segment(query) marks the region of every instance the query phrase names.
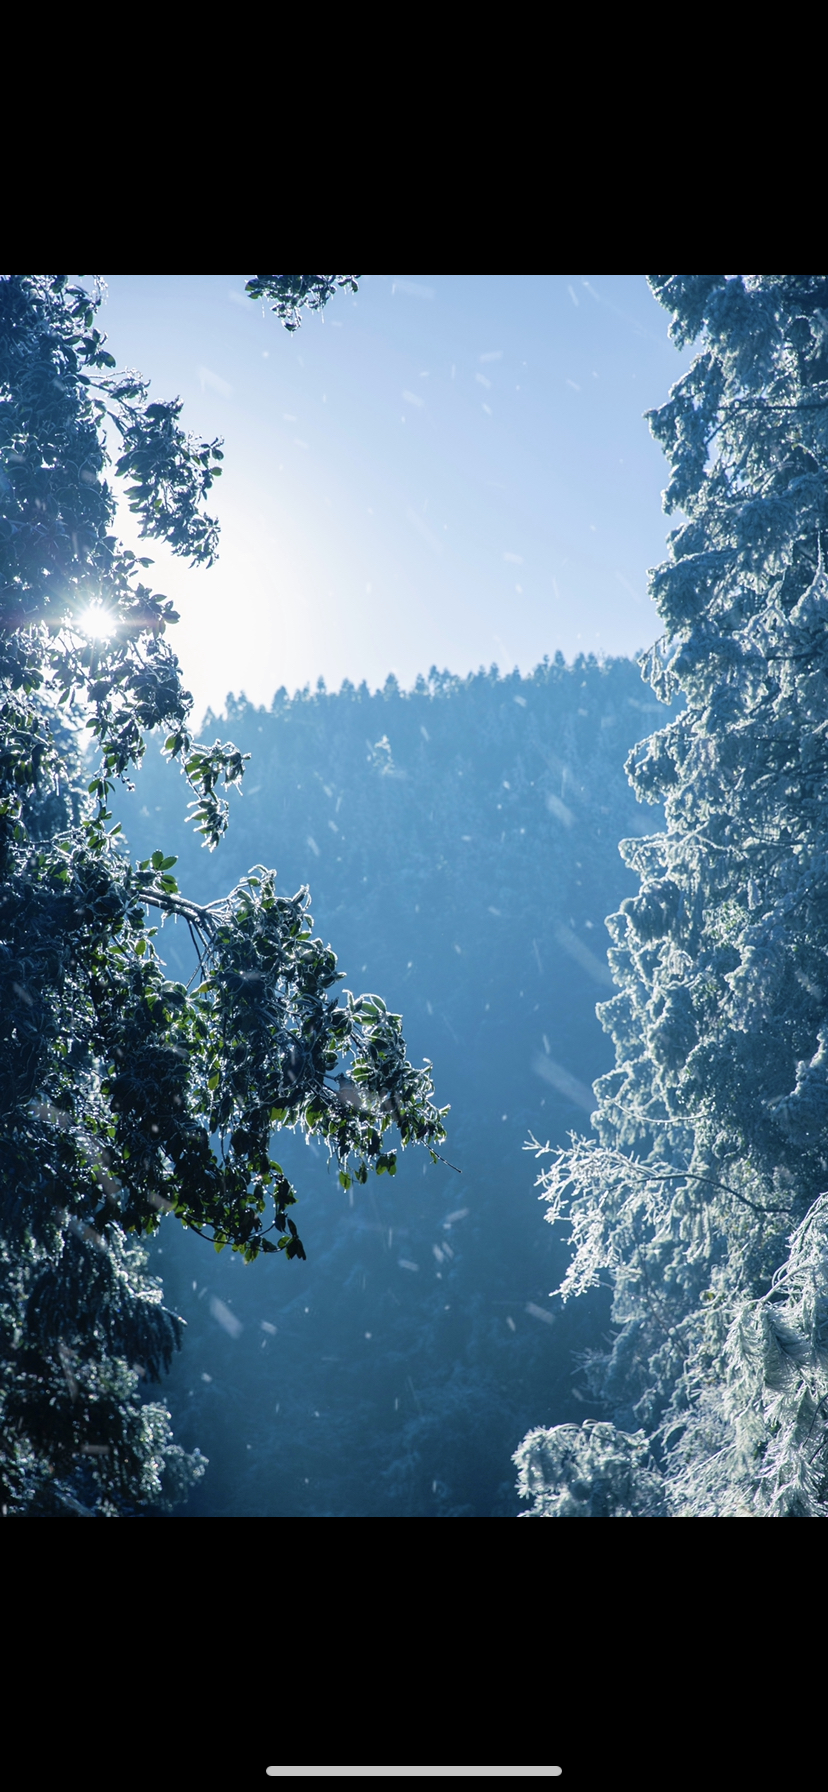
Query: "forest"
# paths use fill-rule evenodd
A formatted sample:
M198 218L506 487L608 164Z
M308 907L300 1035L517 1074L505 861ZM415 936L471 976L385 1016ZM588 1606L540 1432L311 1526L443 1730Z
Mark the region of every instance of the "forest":
M316 1515L509 1516L520 1511L510 1455L529 1426L547 1415L581 1416L592 1397L572 1358L609 1319L604 1296L556 1311L548 1292L564 1274L567 1251L541 1220L532 1158L521 1151L530 1134L562 1144L594 1106L590 1083L613 1055L595 1016L596 997L611 993L602 920L637 885L617 853L617 837L647 822L623 774L623 760L648 718L668 714L646 691L632 662L541 665L530 678L483 673L465 680L435 673L418 690L278 693L269 711L236 702L221 720L251 764L222 844L208 857L185 830L186 787L170 777L160 752L148 753L134 792L117 807L132 851L143 858L156 840L181 850L175 875L200 904L234 886L258 852L287 894L310 884L315 930L337 942L338 960L353 991L377 990L402 1014L412 1062L431 1058L449 1137L436 1164L423 1151L399 1153L396 1175L343 1191L326 1154L295 1136L279 1143L280 1160L301 1198L295 1209L308 1261L242 1264L237 1254L215 1255L169 1219L158 1234L165 1297L187 1321L187 1339L164 1390L179 1441L211 1459L188 1510ZM187 981L194 965L187 928L167 921L156 940L170 975Z
M650 579L665 633L643 660L549 657L530 674L429 672L412 687L278 690L268 708L231 696L197 743L169 634L176 616L113 532L111 430L142 530L198 565L216 553L215 526L204 509L222 455L116 368L96 327L94 299L62 279L28 276L0 281L0 545L3 561L0 909L4 1085L0 1472L4 1514L16 1516L824 1516L828 1494L828 1076L823 895L828 578L824 565L828 383L828 284L820 277L650 277L678 345L698 352L649 424L668 461L669 554ZM359 277L258 276L249 286L289 329ZM92 575L107 627L91 630L78 606Z

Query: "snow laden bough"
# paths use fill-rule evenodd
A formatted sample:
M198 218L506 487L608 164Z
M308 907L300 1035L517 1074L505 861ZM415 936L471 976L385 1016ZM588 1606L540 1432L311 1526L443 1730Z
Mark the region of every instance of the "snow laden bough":
M598 1011L615 1044L616 1067L595 1084L597 1141L580 1140L541 1178L552 1216L571 1221L575 1251L562 1294L603 1283L612 1286L615 1339L584 1362L596 1415L633 1440L642 1430L665 1482L665 1511L672 1515L828 1516L822 1269L826 1248L824 1206L828 1164L828 543L828 283L824 276L656 276L652 290L672 314L671 334L680 347L698 339L699 353L650 423L671 464L665 508L683 513L650 586L666 631L642 662L642 673L663 701L684 695L684 712L630 754L627 771L641 801L664 803L666 831L620 846L641 887L608 921L616 995Z
M792 1238L789 1258L763 1299L709 1303L693 1354L687 1381L692 1395L689 1412L665 1429L664 1473L654 1459L652 1443L643 1430L629 1434L604 1421L530 1431L515 1454L519 1493L532 1507L520 1517L824 1517L828 1476L828 1195L822 1196Z

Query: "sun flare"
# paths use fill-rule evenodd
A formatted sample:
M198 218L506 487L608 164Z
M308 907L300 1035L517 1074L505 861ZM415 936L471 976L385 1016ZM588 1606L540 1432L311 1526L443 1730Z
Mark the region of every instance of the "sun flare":
M80 632L89 637L105 640L111 637L115 632L117 622L112 613L99 603L91 603L78 617L76 626Z

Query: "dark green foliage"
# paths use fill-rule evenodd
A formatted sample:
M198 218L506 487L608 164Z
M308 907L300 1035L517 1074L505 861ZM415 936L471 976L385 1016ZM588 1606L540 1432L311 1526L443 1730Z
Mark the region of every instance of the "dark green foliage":
M291 1184L270 1154L271 1131L287 1121L321 1137L346 1175L393 1169L392 1138L433 1147L445 1137L427 1070L414 1071L406 1058L399 1020L379 999L337 1002L335 956L312 933L305 890L283 899L261 866L209 909L186 900L157 841L137 869L125 857L108 803L117 784L142 760L145 729L164 728L166 757L182 767L199 834L213 848L227 825L226 789L240 784L245 758L234 745L197 746L188 729L191 701L165 637L175 615L168 600L139 581L140 564L111 534L115 504L108 481L107 421L121 434L117 466L143 530L198 563L215 554L216 527L201 509L221 459L218 443L196 443L179 428L180 404L148 403L146 382L118 374L94 321L99 299L57 277L11 276L0 280L0 1165L3 1199L0 1241L4 1297L0 1353L0 1502L6 1512L116 1515L164 1509L203 1468L170 1445L167 1412L136 1400L137 1385L168 1368L182 1322L167 1312L131 1238L154 1233L164 1212L251 1259L265 1251L302 1259ZM165 978L147 922L151 910L183 919L199 949L198 988ZM84 721L97 749L93 778L84 789L74 737Z
M360 276L352 275L302 276L253 276L245 285L250 298L273 299L271 308L287 330L293 332L300 326L302 310L320 311L339 288L356 293Z
M448 1163L401 1153L395 1178L343 1187L334 1165L290 1134L279 1143L285 1174L309 1189L301 1227L308 1256L299 1285L286 1286L271 1262L249 1271L227 1253L212 1262L168 1219L153 1244L153 1262L188 1326L186 1346L174 1367L168 1395L181 1441L200 1444L212 1463L189 1511L220 1515L511 1516L519 1510L507 1465L516 1442L538 1415L575 1420L585 1412L583 1378L573 1376L573 1354L600 1340L606 1297L555 1313L547 1295L566 1270L566 1250L540 1218L521 1148L529 1132L562 1143L593 1103L589 1084L612 1060L595 1015L595 997L610 990L602 917L636 886L617 855L617 837L653 820L635 801L622 769L630 745L663 709L646 691L632 662L558 661L525 678L482 673L464 680L434 672L409 693L389 679L383 691L278 693L269 711L228 700L226 725L252 762L227 835L211 857L200 853L186 832L183 800L153 748L118 814L137 853L160 837L181 855L175 871L205 905L256 856L279 865L278 889L313 880L316 921L336 939L352 990L381 988L404 1013L412 1063L428 1051L443 1098L450 1101ZM156 939L170 976L187 979L194 961L181 919Z
M825 898L828 698L828 284L824 276L670 277L653 279L679 345L701 336L700 353L650 423L671 464L665 507L685 512L651 584L667 631L642 664L658 695L685 694L685 712L629 756L630 781L645 801L664 800L667 832L621 846L642 887L611 920L611 963L619 992L602 1010L616 1046L617 1068L598 1083L600 1144L577 1144L544 1179L554 1215L569 1211L577 1248L564 1288L570 1293L611 1278L621 1334L610 1353L592 1359L592 1378L620 1426L646 1429L666 1471L671 1510L690 1515L824 1515L828 1459L824 1195L828 1155L828 906Z

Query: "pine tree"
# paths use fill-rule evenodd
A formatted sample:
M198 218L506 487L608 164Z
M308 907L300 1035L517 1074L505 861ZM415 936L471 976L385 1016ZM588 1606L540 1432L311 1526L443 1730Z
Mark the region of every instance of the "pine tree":
M569 1215L575 1249L562 1294L611 1280L618 1333L611 1352L593 1353L589 1366L599 1410L615 1419L592 1449L590 1475L599 1475L598 1458L634 1449L662 1474L665 1509L678 1514L825 1515L828 1510L828 1309L826 1305L828 1126L828 935L826 803L828 792L828 593L828 281L823 277L655 277L650 284L672 315L671 335L679 347L700 339L699 354L650 423L671 464L664 508L682 514L650 585L666 630L641 666L658 697L685 696L685 712L631 754L627 771L642 801L665 801L666 833L621 844L642 885L609 922L617 994L599 1011L616 1044L617 1068L597 1084L596 1141L577 1140L541 1177L552 1220ZM531 1433L517 1455L523 1493L536 1499L532 1515L558 1515L575 1470L551 1433Z
M270 1152L273 1129L296 1124L325 1141L344 1185L397 1168L388 1132L433 1149L445 1136L442 1115L432 1106L430 1069L414 1070L407 1059L400 1021L376 995L337 1000L335 954L313 935L308 890L282 896L271 871L257 866L224 900L198 906L178 890L171 857L159 849L135 867L122 849L108 804L114 788L141 759L147 730L164 727L168 759L179 764L193 793L193 821L209 847L222 836L228 816L223 790L242 779L244 758L232 744L197 745L189 730L190 700L166 637L175 612L141 577L151 562L128 553L115 537L107 429L114 425L122 448L115 465L145 536L163 540L194 563L211 563L218 531L203 505L220 470L221 444L193 441L180 426L180 403L150 403L146 381L118 373L94 320L100 298L60 277L8 276L0 280L0 1040L2 1220L0 1224L0 1501L7 1514L130 1515L166 1509L204 1464L175 1449L164 1409L138 1399L139 1383L159 1378L180 1339L180 1322L163 1308L159 1283L145 1276L141 1243L165 1212L250 1261L263 1251L305 1256L291 1211L297 1195ZM287 327L355 276L257 276L249 296L269 296ZM200 963L196 989L165 978L149 913L178 916L191 931ZM89 728L99 757L88 789L81 780L76 727Z

